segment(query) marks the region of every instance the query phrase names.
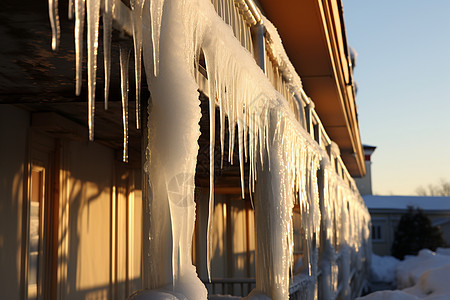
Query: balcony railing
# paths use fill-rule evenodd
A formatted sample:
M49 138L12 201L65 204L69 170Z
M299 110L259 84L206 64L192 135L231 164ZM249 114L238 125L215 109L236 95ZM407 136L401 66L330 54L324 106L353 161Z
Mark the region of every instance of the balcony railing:
M215 278L210 281L203 281L208 290L209 294L216 295L220 294L221 295L231 295L243 297L247 296L251 290L255 288L256 284L256 278Z

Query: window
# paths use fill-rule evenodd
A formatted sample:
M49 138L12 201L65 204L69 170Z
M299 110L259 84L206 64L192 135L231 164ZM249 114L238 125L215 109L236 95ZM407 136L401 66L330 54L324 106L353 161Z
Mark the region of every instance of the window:
M383 233L383 228L382 224L373 224L372 227L372 241L382 241L384 240Z
M33 166L31 171L30 190L28 208L28 232L27 237L28 241L27 252L27 289L27 299L38 299L42 294L41 283L42 285L43 263L42 264L43 257L43 216L44 194L45 180L43 168L35 167Z

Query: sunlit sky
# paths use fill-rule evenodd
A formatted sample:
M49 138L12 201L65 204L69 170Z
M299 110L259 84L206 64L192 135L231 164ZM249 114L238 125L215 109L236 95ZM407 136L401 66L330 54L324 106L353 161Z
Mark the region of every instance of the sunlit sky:
M348 42L358 54L354 77L358 84L357 102L362 143L377 146L372 158L373 193L381 195L415 195L417 187L440 183L441 178L450 181L450 0L343 0L345 22Z

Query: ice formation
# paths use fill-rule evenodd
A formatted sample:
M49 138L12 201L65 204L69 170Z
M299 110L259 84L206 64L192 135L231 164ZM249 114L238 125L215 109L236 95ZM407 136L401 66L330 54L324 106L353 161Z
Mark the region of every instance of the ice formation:
M290 291L289 286L293 271L293 236L292 209L296 198L302 210L302 224L308 242L304 264L309 278L317 277L318 245L321 233L326 236L324 261L325 277L335 289L337 279L335 245L339 243L341 250L341 276L348 281L352 248L359 255L360 240L369 240L367 211L357 193L336 174L326 153L311 137L302 126L301 119L292 112L289 102L275 89L253 58L250 29L232 12L238 10L230 1L210 0L130 0L134 50L136 87L136 126L139 127L139 104L142 57L152 98L148 124L149 139L144 169L149 175L149 187L146 193L149 236L144 288L153 289L146 298L154 296L158 288L161 299L206 299L206 289L198 278L191 260L192 240L195 218L194 189L201 115L197 80L199 55L203 53L206 65L210 113L210 215L208 230L212 225L212 210L214 206L214 173L215 109L219 108L220 150L224 156L226 121L229 129L229 161L233 159L234 148L238 148L242 195L244 196L244 163L249 163L248 190L255 193L257 283L254 295L263 294L274 299L288 299ZM95 86L100 11L103 18L105 57L105 102L108 97L110 54L111 17L117 8L112 0L75 0L76 94L80 94L83 29L86 5L87 14L88 68L88 104L89 138L94 139ZM304 98L313 110L312 103L303 92L300 79L288 59L273 25L263 18L266 28L272 38L270 50L286 83L291 96L298 100ZM123 160L127 161L128 119L128 63L131 46L122 42L120 53L124 138ZM51 8L52 31L58 33L57 18ZM314 295L315 284L305 295ZM297 103L297 109L303 111L302 103ZM320 169L322 173L320 184L317 174ZM50 0L53 8L57 0Z

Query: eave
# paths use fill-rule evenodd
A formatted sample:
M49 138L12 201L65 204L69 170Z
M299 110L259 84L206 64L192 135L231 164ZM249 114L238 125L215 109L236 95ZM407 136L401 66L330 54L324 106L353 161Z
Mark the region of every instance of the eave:
M353 80L342 12L341 1L337 0L282 0L278 1L260 0L260 6L266 16L277 28L287 53L291 61L302 80L305 93L314 100L316 110L330 138L339 145L343 161L352 176L356 177L365 176L364 152L362 148L358 123Z

